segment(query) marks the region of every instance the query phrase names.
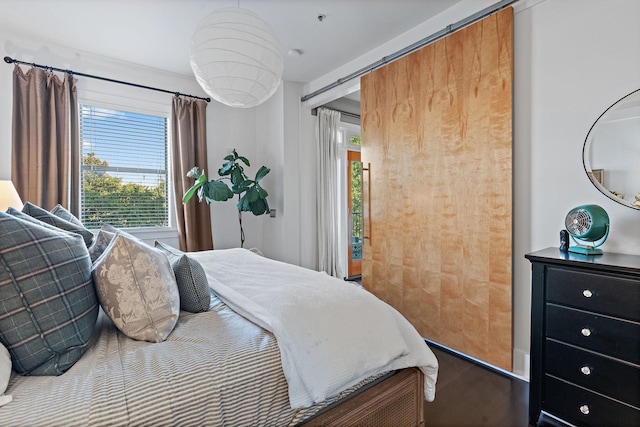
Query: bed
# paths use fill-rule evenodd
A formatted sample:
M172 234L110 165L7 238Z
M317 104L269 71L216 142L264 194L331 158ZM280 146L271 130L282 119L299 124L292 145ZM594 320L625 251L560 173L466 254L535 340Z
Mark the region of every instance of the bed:
M4 390L0 374L0 391L12 399L0 408L2 426L188 426L221 425L232 426L358 425L423 426L423 402L434 398L438 361L418 334L399 313L356 285L320 273L270 259L244 249L217 250L185 254L159 243L155 249L118 230L103 228L87 247L75 251L76 263L91 270L90 281L96 292L95 320L84 344L80 355L60 374L37 374L42 364L23 375L24 364L11 354L13 365ZM206 280L207 306L192 313L180 306L174 320L163 314L157 322L173 323L165 337L134 340L135 333L121 325L124 309L115 314L108 297L101 294L111 255L121 261L127 248L134 248L156 257L152 265L168 265L175 279L181 279L177 264L186 262L191 280L197 265ZM13 211L14 215L0 213L0 260L5 268L0 278L0 340L9 350L18 348L6 331L9 308L10 292L19 281L16 275L7 275L19 258L13 252L19 241L46 240L55 232L56 249L61 239L74 248L90 242L72 231L60 232L28 220ZM181 302L190 301L180 288ZM33 267L38 259L23 261Z

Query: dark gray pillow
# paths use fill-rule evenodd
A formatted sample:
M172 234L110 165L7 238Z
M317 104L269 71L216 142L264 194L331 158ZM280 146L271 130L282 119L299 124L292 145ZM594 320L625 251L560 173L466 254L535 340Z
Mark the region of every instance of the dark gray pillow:
M64 230L73 232L82 236L85 242L86 247L91 246L94 237L93 233L84 227L85 226L75 224L57 216L44 209L26 201L22 210L25 213L35 218L52 225Z
M60 204L58 204L49 212L59 217L77 225L84 227L81 221L74 215Z
M70 231L67 231L50 224L42 221L12 207L9 207L6 212L11 215L18 218L38 225L53 231L71 233Z
M95 262L107 248L113 238L118 234L122 235L132 240L143 243L142 240L130 234L107 223L103 223L94 240L93 244L89 247L89 251L92 262Z
M176 279L180 296L180 305L182 310L194 313L208 311L211 300L211 293L205 271L200 263L183 252L168 245L155 241L155 247L164 252L169 260L174 272Z
M14 371L24 375L60 375L68 369L84 354L95 325L98 313L98 301L91 273L91 263L88 251L81 236L61 230L55 230L0 212L0 285L0 340L10 352Z
M115 237L116 233L110 232L103 229L100 229L94 240L93 244L88 248L92 263L95 262L102 254L106 249L110 243L113 238Z

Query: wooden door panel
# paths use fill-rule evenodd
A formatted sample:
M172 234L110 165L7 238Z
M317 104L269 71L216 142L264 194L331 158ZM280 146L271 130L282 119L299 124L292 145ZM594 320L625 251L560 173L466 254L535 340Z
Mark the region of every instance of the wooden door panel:
M423 336L508 370L512 367L511 256L512 242L512 140L513 12L508 8L364 76L361 81L362 160L371 167L364 177L365 234L369 234L363 246L363 285L403 313Z

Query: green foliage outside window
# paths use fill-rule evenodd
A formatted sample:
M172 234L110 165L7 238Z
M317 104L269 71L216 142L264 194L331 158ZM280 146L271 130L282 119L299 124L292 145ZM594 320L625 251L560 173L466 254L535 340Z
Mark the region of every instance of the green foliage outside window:
M353 161L351 164L351 204L352 214L352 237L360 238L361 240L363 234L362 211L362 163L359 161Z
M88 153L83 159L83 169L82 173L83 185L83 197L82 220L85 226L89 228L99 228L104 221L118 228L131 227L168 227L168 220L166 198L166 183L165 179L159 179L156 186L147 186L131 182L123 182L123 178L111 175L106 170L109 166L108 162L95 157L95 153Z
M359 146L361 146L361 136L357 135L351 135L349 138L349 144Z

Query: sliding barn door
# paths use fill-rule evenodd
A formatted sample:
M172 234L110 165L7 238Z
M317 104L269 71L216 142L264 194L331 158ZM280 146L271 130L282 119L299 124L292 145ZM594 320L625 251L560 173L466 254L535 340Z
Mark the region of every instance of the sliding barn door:
M422 336L507 370L512 370L512 136L513 10L508 8L364 76L361 81L361 90L364 234L362 277L364 287L399 310L416 328Z

